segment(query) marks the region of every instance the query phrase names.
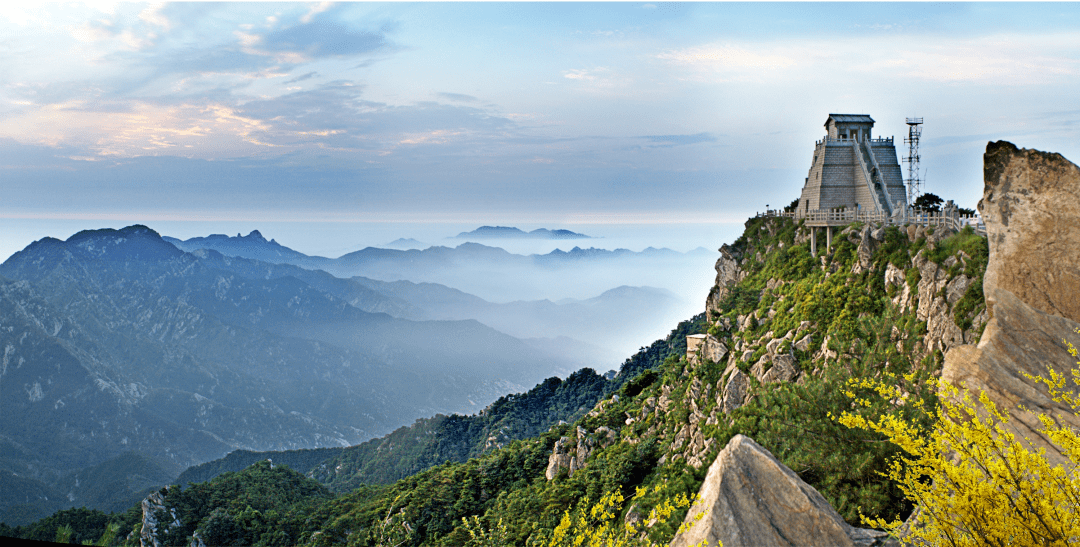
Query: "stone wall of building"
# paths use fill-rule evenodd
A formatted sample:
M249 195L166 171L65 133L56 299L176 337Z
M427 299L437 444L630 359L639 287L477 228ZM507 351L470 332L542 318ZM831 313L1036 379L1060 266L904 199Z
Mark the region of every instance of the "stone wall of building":
M860 140L869 137L873 121L864 115L831 114L827 126L828 136L815 146L814 159L800 197L799 211L830 210L840 208L878 211L878 201L875 197L876 190L866 178L857 154L862 155L861 151L857 152L850 139L835 139L841 134L851 134L853 128L857 128ZM889 206L906 205L906 189L904 185L903 174L893 142L882 140L869 145L879 168ZM868 123L852 122L852 118L865 118ZM833 123L833 117L849 121Z
M872 150L877 161L890 198L890 203L894 204L898 201L906 205L906 190L903 173L894 145L889 143L873 143Z

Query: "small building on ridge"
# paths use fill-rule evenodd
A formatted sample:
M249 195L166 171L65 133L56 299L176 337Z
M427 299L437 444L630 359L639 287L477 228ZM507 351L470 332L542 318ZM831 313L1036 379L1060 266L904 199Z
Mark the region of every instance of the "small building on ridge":
M812 211L858 210L862 212L877 212L892 216L906 210L908 204L902 172L892 138L873 138L872 131L875 121L867 114L830 114L824 125L828 134L815 144L813 161L799 200L796 216L801 217Z

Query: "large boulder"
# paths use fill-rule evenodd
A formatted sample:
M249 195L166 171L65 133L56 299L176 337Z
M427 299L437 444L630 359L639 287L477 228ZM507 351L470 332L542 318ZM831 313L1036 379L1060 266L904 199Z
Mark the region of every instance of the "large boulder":
M687 522L694 523L672 540L671 547L687 547L705 541L714 546L721 542L726 547L778 547L801 546L836 547L884 545L887 539L883 532L855 528L847 524L819 493L752 439L737 434L720 453L709 469L696 501L687 514Z
M1027 378L1026 374L1047 376L1050 367L1067 376L1076 363L1064 347L1063 340L1076 341L1080 336L1074 333L1080 322L1080 204L1075 200L1080 193L1080 170L1060 155L1019 149L1007 142L989 143L984 159L985 189L979 206L987 228L990 255L983 286L990 318L977 347L967 344L947 352L942 377L954 385L963 385L976 394L983 390L997 406L1013 415L1008 425L1020 439L1028 438L1033 448L1046 448L1049 461L1064 464L1065 456L1037 431L1042 426L1035 414L1044 413L1057 417L1072 427L1080 427L1079 421L1068 406L1050 400L1046 387Z

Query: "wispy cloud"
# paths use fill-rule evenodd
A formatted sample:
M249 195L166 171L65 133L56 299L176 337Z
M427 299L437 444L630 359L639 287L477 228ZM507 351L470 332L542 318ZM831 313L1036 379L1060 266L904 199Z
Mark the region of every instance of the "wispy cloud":
M810 39L751 42L712 43L660 52L653 57L679 70L687 77L727 80L789 81L821 78L824 74L855 73L865 78L896 80L903 78L939 82L966 82L999 85L1022 85L1047 82L1059 76L1075 76L1080 74L1080 35L1067 33L1052 35L997 35L927 40L914 36L909 39L894 34L852 38Z
M436 94L439 97L448 100L458 102L465 102L472 103L479 102L479 99L473 96L464 94L454 93L441 92Z
M710 133L701 133L686 135L664 135L644 136L643 138L653 143L664 146L669 146L686 145L707 142L716 142L717 138Z
M272 32L262 37L258 45L258 49L276 54L280 57L290 54L295 57L286 62L300 62L305 59L338 56L349 56L373 52L389 46L386 37L381 33L352 29L341 23L314 21L309 23L304 23Z
M314 72L309 72L286 81L285 83L288 84L295 83L307 80L314 77L318 75L318 73L313 71Z

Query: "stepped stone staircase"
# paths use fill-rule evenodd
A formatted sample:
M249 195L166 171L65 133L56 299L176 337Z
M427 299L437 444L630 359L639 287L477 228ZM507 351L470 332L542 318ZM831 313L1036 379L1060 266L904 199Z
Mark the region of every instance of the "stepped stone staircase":
M890 202L884 181L881 175L881 170L873 154L870 144L866 141L852 140L852 144L866 184L875 201L878 210L885 211L890 217L893 213L893 206Z

